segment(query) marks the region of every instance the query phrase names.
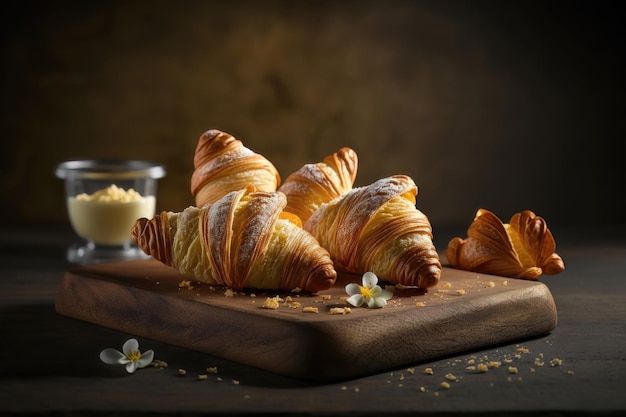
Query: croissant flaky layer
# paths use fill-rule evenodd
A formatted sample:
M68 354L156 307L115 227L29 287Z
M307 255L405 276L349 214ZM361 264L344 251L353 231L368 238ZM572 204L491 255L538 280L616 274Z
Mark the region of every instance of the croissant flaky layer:
M343 195L352 189L356 177L358 165L358 158L356 152L350 148L344 147L336 152L325 157L323 161L313 164L306 164L297 171L288 176L284 183L277 189L286 195L288 202L285 210L295 214L301 218L303 222L307 221L312 214L323 204L331 201Z
M432 240L432 229L427 216L416 208L417 187L410 177L402 175L396 175L379 180L366 187L354 188L341 197L322 205L312 215L304 225L329 252L337 268L356 273L374 272L380 279L393 283L428 288L437 284L441 274L441 264Z
M214 203L200 207L190 207L181 212L163 212L151 219L144 218L137 220L131 231L132 238L144 252L165 264L173 267L184 275L209 284L222 285L238 290L245 288L263 289L298 290L317 292L330 288L335 282L337 275L329 254L311 234L302 229L299 219L291 214L283 211L287 199L282 193L257 191L251 185L241 190L229 193Z
M212 129L205 132L200 136L194 155L194 170L191 180L191 192L195 199L195 204L199 207L214 202L230 192L242 189L252 183L258 191L275 191L280 184L280 176L274 165L263 156L244 146L242 142L231 135L216 129Z
M460 269L522 279L536 280L543 274L554 275L562 272L565 268L562 258L555 253L556 243L544 219L529 210L514 214L508 224L504 224L496 215L486 209L479 209L467 232L468 237L464 240L457 236L449 242L445 254L451 266Z

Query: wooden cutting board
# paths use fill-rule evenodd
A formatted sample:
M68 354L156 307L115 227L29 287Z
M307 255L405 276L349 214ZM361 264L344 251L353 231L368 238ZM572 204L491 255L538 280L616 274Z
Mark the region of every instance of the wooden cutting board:
M66 270L56 301L56 311L60 314L147 338L202 352L291 377L320 382L343 380L394 369L457 353L546 334L556 328L557 312L551 293L544 283L503 278L444 267L439 285L426 291L415 288L397 288L387 306L381 309L351 308L343 314L331 314L332 309L346 307L344 286L350 282L360 283L361 275L340 274L334 288L315 295L269 291L247 291L230 294L223 288L190 281L173 269L152 259L78 267ZM277 309L263 308L266 298L280 295L283 301ZM317 307L317 313L305 311L305 307Z

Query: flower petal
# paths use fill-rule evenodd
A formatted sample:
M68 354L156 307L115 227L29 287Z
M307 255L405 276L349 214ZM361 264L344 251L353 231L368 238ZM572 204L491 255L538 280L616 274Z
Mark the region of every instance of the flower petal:
M374 287L377 284L378 280L377 276L372 272L367 272L363 275L362 280L363 287L364 286L370 288Z
M377 285L374 285L370 290L371 297L379 297L382 292L383 291L381 287Z
M347 302L356 307L357 307L361 306L364 302L365 301L363 296L360 294L353 294L346 300Z
M152 350L148 350L142 354L140 358L137 362L137 367L139 368L143 368L151 364L153 360L154 356L154 351Z
M361 286L355 283L350 283L346 285L345 290L348 295L357 295L361 294Z
M135 361L131 361L126 364L126 371L129 373L134 373L137 368L137 362Z
M122 347L122 351L124 355L129 356L138 350L139 346L139 344L137 340L133 338L129 339L124 343Z
M379 308L380 308L384 307L387 303L387 302L384 298L380 297L378 297L374 299L374 307Z
M387 290L382 290L378 297L387 300L391 299L393 297L393 293Z
M100 358L104 363L111 364L120 364L120 361L126 358L124 354L115 349L111 348L106 348L100 352Z

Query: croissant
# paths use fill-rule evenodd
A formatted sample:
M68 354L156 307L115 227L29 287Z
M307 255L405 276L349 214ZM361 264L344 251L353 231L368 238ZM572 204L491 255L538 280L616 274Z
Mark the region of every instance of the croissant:
M514 278L536 280L543 274L554 275L561 272L565 269L564 263L561 257L555 253L556 243L544 219L529 210L514 214L511 219L509 224L503 224L501 220L490 211L483 209L478 209L474 220L467 231L468 238L464 239L456 237L449 242L445 254L451 266L460 269Z
M326 156L323 161L315 164L306 164L297 171L288 176L284 183L277 189L286 195L288 203L285 210L297 215L304 222L323 204L343 195L352 189L356 176L358 164L358 158L355 151L347 147L343 147L333 154Z
M369 271L374 273L382 280L398 284L428 288L438 284L442 267L432 240L432 230L428 218L416 208L417 187L411 177L398 175L381 179L365 187L354 188L341 197L322 205L313 213L304 226L329 252L337 269L360 274Z
M254 186L250 185L241 190L229 193L215 203L201 207L189 207L181 212L163 212L151 219L143 218L137 220L131 230L131 237L143 251L159 261L200 282L224 286L239 290L243 288L293 290L298 289L314 293L330 288L335 282L337 275L327 250L321 247L311 234L302 229L299 218L282 210L286 204L286 198L282 193L256 191Z
M194 155L194 169L191 179L191 192L195 199L195 205L199 207L214 202L230 192L242 189L249 184L253 184L258 191L275 191L280 184L280 176L274 165L262 155L254 152L243 145L241 141L229 134L216 129L212 129L203 133L200 137Z

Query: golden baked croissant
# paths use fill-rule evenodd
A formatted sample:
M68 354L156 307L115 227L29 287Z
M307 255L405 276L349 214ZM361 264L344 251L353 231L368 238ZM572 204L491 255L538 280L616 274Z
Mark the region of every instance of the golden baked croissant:
M562 272L565 268L562 258L555 253L556 243L544 219L529 210L514 214L511 219L509 224L503 224L501 220L490 211L483 209L478 209L474 220L468 229L466 240L456 236L449 242L445 254L451 266L460 269L514 278L537 280L543 273L553 275Z
M252 183L258 191L275 191L280 184L280 176L274 165L263 156L250 150L230 134L212 128L200 136L194 155L194 171L191 178L191 192L195 199L195 205L199 207L218 200L228 193L242 189Z
M438 284L442 269L438 255L432 241L432 230L428 218L416 208L417 187L409 176L397 175L381 179L365 187L354 188L341 197L320 206L305 223L304 228L312 233L324 248L329 251L337 269L359 274L371 271L383 280L398 284L428 288Z
M137 220L131 231L132 238L143 251L161 262L198 281L218 285L222 285L238 290L243 288L293 290L298 289L310 292L318 292L329 288L334 284L337 275L327 250L321 247L311 234L302 229L299 218L282 210L286 204L286 198L281 192L256 192L254 186L250 185L242 190L229 193L215 203L201 207L189 207L181 212L163 212L151 219L142 218Z
M347 147L343 147L333 154L326 156L323 161L313 164L306 164L297 171L291 174L278 189L286 195L288 203L285 210L297 215L305 223L313 212L323 204L343 195L352 189L356 176L358 164L358 158L355 151Z

